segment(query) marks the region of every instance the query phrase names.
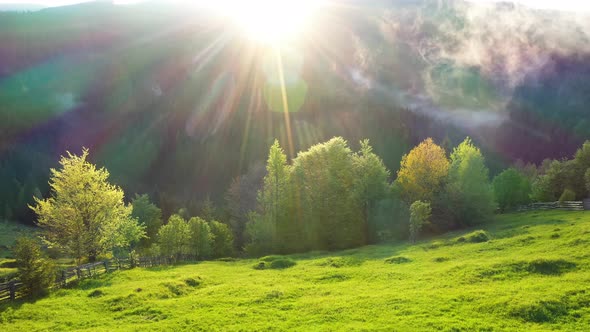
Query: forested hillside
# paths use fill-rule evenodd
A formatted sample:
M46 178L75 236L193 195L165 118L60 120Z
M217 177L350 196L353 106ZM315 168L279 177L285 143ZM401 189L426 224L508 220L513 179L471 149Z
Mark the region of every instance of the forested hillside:
M357 150L359 141L367 137L394 177L403 155L429 136L449 151L469 135L482 150L492 175L519 159L540 164L544 158L570 158L585 139L590 138L590 125L587 107L590 96L590 49L588 20L561 12L538 11L510 4L483 6L457 1L398 1L339 1L313 25L316 33L295 48L283 50L282 62L289 98L287 116L275 85L278 74L268 50L245 41L234 26L203 10L151 4L125 6L97 3L47 9L28 13L0 12L0 185L0 217L31 223L34 216L28 206L35 197L48 197L49 170L67 150L78 153L84 146L90 148L93 163L109 168L111 179L129 193L149 193L167 216L183 207L200 211L207 196L221 206L237 176L255 179L274 139L278 138L288 157L335 136L344 137ZM260 187L254 180L247 186Z

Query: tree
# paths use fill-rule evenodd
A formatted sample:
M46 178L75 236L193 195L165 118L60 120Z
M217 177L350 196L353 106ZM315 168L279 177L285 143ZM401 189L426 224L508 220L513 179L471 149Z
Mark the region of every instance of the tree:
M246 253L251 256L260 256L272 253L276 249L275 240L275 233L276 235L275 225L267 218L255 212L250 212L248 216L249 220L246 226L246 234L248 242L245 247Z
M365 236L370 242L374 242L378 240L376 223L376 213L377 203L384 199L387 195L389 187L388 180L390 173L385 166L382 160L373 151L368 139L360 142L361 146L360 152L354 155L354 164L356 175L355 192L359 199L362 207L365 227Z
M576 193L572 190L568 188L566 188L560 197L559 200L560 204L561 202L574 201L576 198Z
M293 241L292 234L297 231L292 228L291 218L288 213L287 200L290 171L285 153L276 139L269 151L266 168L266 175L264 178L263 188L259 195L258 201L262 211L262 218L271 225L267 229L275 231L270 238L274 239L270 243L278 243L277 238L281 238L283 245ZM275 233L280 231L280 234Z
M361 205L356 188L357 183L354 156L346 141L340 137L335 137L327 142L312 146L308 151L300 152L293 161L291 174L292 178L294 208L292 215L296 218L294 224L302 239L295 242L301 246L294 250L325 249L341 249L359 246L366 243L365 228Z
M514 168L509 168L495 177L492 183L494 191L495 198L501 210L504 211L515 208L520 205L526 204L530 202L531 186L530 180L523 174Z
M216 210L215 206L213 202L210 198L208 194L203 202L202 201L200 216L206 221L211 221L216 219Z
M204 220L198 217L192 217L188 222L190 238L189 243L189 253L195 256L197 260L202 260L206 259L210 257L212 252L213 236L209 224Z
M449 162L443 149L434 143L432 139L428 138L412 150L402 158L400 169L397 174L397 183L401 191L402 198L409 204L417 200L431 201L436 194L441 189L444 180L448 173L449 167Z
M410 222L409 226L410 240L413 243L415 243L419 233L424 225L429 221L432 212L430 204L429 202L415 201L410 207Z
M492 215L496 207L493 191L488 177L489 171L485 165L485 161L483 156L478 148L474 146L470 138L466 138L452 153L447 183L447 189L449 201L449 207L458 225L467 226L483 222Z
M232 233L228 226L224 224L217 221L211 221L209 224L213 238L212 249L212 253L213 257L219 258L224 257L230 257L233 253L233 238Z
M174 214L169 218L168 223L160 228L158 235L161 254L167 256L173 256L179 259L181 255L188 254L189 250L190 232L189 226L185 220L178 214Z
M82 156L76 156L67 151L67 157L62 156L60 161L61 169L51 169L51 177L49 183L51 190L51 197L44 200L35 197L36 206L29 206L38 216L37 224L45 230L44 239L51 246L55 246L67 252L79 261L83 257L88 257L90 261L94 261L98 255L110 252L115 247L125 247L133 240L122 236L112 238L113 234L123 233L143 235L143 230L137 222L131 215L132 208L123 204L124 192L117 186L108 183L109 173L105 168L98 169L92 164L87 161L88 149L83 149Z
M569 160L558 161L558 160L543 161L542 173L534 182L531 196L533 200L541 202L553 202L557 200L566 188L575 188L580 185L583 175L580 178L577 171L578 166L576 165L575 161Z
M587 192L587 196L585 197L590 197L590 168L588 168L585 174L585 181Z
M259 211L258 206L258 192L262 189L266 170L263 163L256 163L250 167L246 174L234 178L225 196L229 218L229 224L232 230L234 238L235 249L242 250L246 244L246 226L249 221L249 213L255 211Z
M157 239L156 238L159 230L162 225L162 213L160 208L150 202L149 196L147 194L141 195L136 195L132 202L132 217L137 219L139 224L144 226L146 230L146 237L142 238L139 244L139 248L145 249L149 248Z
M26 237L19 237L16 241L13 251L15 256L20 280L23 283L26 293L35 296L44 295L55 280L55 266L51 261L44 258L39 244L34 239Z

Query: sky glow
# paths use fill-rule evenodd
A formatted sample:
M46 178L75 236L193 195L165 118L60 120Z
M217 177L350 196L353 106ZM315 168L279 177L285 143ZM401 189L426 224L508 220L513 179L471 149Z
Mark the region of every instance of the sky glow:
M514 1L533 8L544 9L549 9L578 12L581 11L590 11L590 1L576 0L517 0ZM0 4L37 4L49 7L54 6L59 6L75 4L76 3L86 2L88 1L72 0L0 0ZM130 4L140 2L145 0L114 0L113 3L118 4ZM498 2L503 0L469 0L467 1L478 3L485 3ZM200 0L194 2L208 2L206 1Z

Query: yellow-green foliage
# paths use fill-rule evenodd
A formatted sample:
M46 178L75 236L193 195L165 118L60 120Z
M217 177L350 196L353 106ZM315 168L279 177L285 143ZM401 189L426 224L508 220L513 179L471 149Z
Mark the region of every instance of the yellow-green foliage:
M138 225L137 220L131 217L132 207L124 204L124 194L121 188L108 182L109 174L106 169L97 167L87 161L88 155L88 150L84 149L81 157L68 152L67 157L63 156L60 161L60 169L51 169L51 175L49 183L51 190L51 197L47 199L35 198L36 205L31 207L37 215L37 222L45 230L44 235L45 240L51 245L62 249L77 259L84 257L94 258L103 253L107 253L117 247L126 247L142 238L145 234L144 227Z
M2 331L159 331L167 330L248 331L284 330L315 331L586 331L590 325L590 238L590 212L551 211L503 215L481 229L490 236L487 242L456 242L459 237L469 237L470 231L451 233L431 241L373 246L337 252L322 252L248 260L203 262L198 264L120 271L82 282L79 287L59 290L33 303L0 304L0 325ZM260 261L273 261L291 259L297 264L289 268L256 270L251 267Z
M402 158L401 165L397 175L397 182L401 190L404 199L409 204L417 200L431 201L434 195L440 188L445 177L447 176L449 168L449 161L446 156L444 149L434 143L432 139L428 138L412 150Z

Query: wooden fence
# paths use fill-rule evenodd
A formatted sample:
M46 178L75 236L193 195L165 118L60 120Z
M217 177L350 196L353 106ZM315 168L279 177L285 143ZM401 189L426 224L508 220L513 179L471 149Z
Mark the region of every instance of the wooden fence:
M78 266L60 270L57 274L53 288L62 288L74 282L118 270L130 269L136 267L153 267L163 265L171 265L179 262L196 261L196 257L192 255L182 255L171 257L147 257L107 260L85 264ZM0 283L0 302L10 300L14 300L22 297L26 295L23 283L19 279L14 279L4 283Z
M519 207L517 211L523 211L544 210L559 210L576 211L580 211L585 210L584 202L580 201L566 201L564 202L556 202L538 203L534 203L527 205Z

